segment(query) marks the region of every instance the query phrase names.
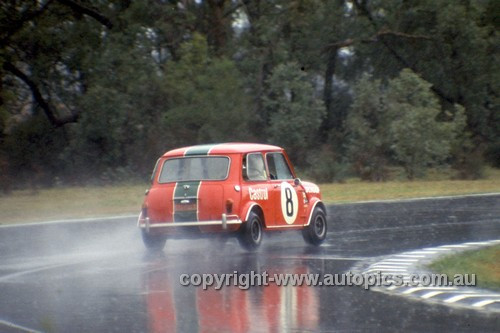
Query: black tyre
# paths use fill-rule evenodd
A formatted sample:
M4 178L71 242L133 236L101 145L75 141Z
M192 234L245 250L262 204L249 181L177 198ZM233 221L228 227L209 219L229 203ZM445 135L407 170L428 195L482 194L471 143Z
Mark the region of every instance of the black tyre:
M327 224L326 215L324 211L320 208L316 208L313 213L310 224L302 231L303 237L305 241L309 244L313 245L318 246L326 239L327 229Z
M254 212L251 212L248 219L240 229L240 233L238 238L241 246L249 251L253 251L257 249L261 243L263 234L263 229L261 219L259 215Z
M150 251L156 252L158 251L162 251L165 245L166 241L166 237L163 235L156 235L147 233L145 230L142 230L142 236L143 242L146 248Z

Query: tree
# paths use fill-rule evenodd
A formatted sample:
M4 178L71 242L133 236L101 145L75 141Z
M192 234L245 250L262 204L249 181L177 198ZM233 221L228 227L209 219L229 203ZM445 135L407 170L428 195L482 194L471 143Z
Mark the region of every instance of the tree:
M364 75L354 87L354 100L349 112L346 125L347 137L347 153L355 171L362 179L376 181L386 180L387 174L387 167L389 163L389 153L390 147L389 136L386 130L389 125L391 120L388 116L387 107L380 80L374 80L368 75Z
M128 179L148 174L156 158L168 148L162 126L164 108L168 108L169 100L163 88L163 77L151 55L152 43L141 28L132 26L125 30L112 33L103 38L98 59L92 59L93 66L87 77L89 82L84 96L80 100L79 107L84 111L79 118L78 125L68 130L72 140L63 153L71 168L78 170L83 179L97 178L101 177L110 180Z
M13 76L23 83L23 87L31 92L34 104L42 111L51 125L57 127L76 122L81 111L76 107L75 100L80 97L85 85L84 79L86 70L85 55L94 50L99 43L99 34L106 30L113 28L113 24L102 9L70 0L46 1L39 1L3 2L0 6L0 46L2 50L0 54L0 77ZM84 51L80 42L81 37L87 38L87 44L89 48ZM8 89L11 85L3 85L3 89Z
M354 102L348 122L349 134L349 152L351 159L358 174L365 179L380 180L385 179L387 163L393 158L403 166L409 179L423 175L427 167L445 162L451 156L452 148L465 126L465 117L463 113L463 108L458 107L453 119L446 121L439 121L438 117L441 112L439 101L432 91L430 84L408 69L404 69L397 77L389 81L385 88L379 80L372 80L366 76L357 84L355 92Z
M270 142L286 147L294 160L300 165L304 165L307 162L302 159L306 154L307 150L316 146L322 119L325 114L323 102L315 96L313 87L309 80L307 75L297 63L288 63L277 66L269 80L270 93L270 97L264 100L264 104L270 115L270 124L267 133Z
M165 130L168 136L169 145L174 146L200 143L205 142L244 141L250 134L248 130L252 123L248 107L248 100L238 70L231 60L224 58L218 58L210 56L208 45L205 38L201 35L196 33L191 40L183 43L179 51L180 61L170 63L165 69L165 91L170 102L170 107L163 109Z
M438 99L431 90L431 84L427 82L408 69L404 69L397 78L391 80L388 85L387 98L387 111L392 119L389 128L391 143L391 149L394 153L396 158L403 166L409 179L413 179L417 176L423 175L427 167L442 163L450 157L453 144L457 140L457 136L462 132L465 126L465 118L462 108L454 114L454 121L437 121L441 110Z
M454 164L462 176L479 175L481 169L468 161L482 161L482 155L498 164L500 134L498 104L499 78L497 0L482 1L318 0L233 1L215 0L127 1L22 0L0 3L0 167L15 176L20 173L11 158L24 149L11 138L42 137L40 131L51 137L51 155L60 162L56 170L79 170L91 177L121 174L145 174L158 154L172 146L207 141L248 140L281 142L308 163L298 163L306 166L318 156L328 156L325 169L334 161L344 161L348 156L358 173L368 180L385 179L387 166L395 163L408 164L408 149L402 149L410 125L433 127L434 110L438 109L437 122L445 124L460 116L458 109L463 108L467 124L460 136L462 144L452 144L451 155L446 161ZM437 97L438 107L411 102L399 104L397 117L392 114L389 82L407 67L430 84L428 88ZM445 162L435 156L426 165ZM49 176L54 165L44 160ZM402 111L407 105L414 113Z
M491 13L499 10L497 1L458 1L447 0L438 2L425 0L413 1L377 1L355 0L353 6L360 24L365 24L367 28L364 37L358 38L359 44L355 51L357 58L366 59L371 66L376 77L392 76L404 68L409 68L431 84L431 89L443 107L440 116L446 118L445 112L455 112L455 104L461 104L465 109L467 120L467 129L472 135L472 141L477 150L486 145L494 150L500 139L498 135L500 131L498 117L498 75L493 74L499 72L498 50L497 46L499 42L498 21L494 19Z

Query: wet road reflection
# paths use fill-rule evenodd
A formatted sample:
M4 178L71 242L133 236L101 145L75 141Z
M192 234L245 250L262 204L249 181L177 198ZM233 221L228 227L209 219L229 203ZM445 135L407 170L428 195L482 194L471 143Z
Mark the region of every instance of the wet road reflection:
M150 258L143 274L146 302L148 310L148 327L151 332L183 332L188 331L211 332L246 332L250 329L266 332L275 332L283 330L308 331L317 331L319 322L319 290L305 285L283 287L272 284L266 287L251 287L247 290L234 285L232 279L229 286L223 286L219 291L213 286L204 291L202 287L188 286L181 286L179 276L184 273L172 271L168 264L168 256L158 255ZM284 262L279 265L271 267L259 256L253 257L243 255L223 260L222 268L217 261L218 271L233 274L238 267L238 274L248 274L252 271L257 272L267 272L270 276L281 273L292 274L322 273L317 267L311 269L308 263L301 260L292 262ZM204 273L213 270L213 263L197 262L197 269L190 272Z

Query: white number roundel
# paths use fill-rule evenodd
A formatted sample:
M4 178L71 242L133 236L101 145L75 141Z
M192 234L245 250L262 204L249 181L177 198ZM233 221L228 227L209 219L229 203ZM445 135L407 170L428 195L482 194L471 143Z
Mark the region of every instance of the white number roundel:
M297 194L294 188L290 184L286 182L281 182L281 208L284 219L287 224L293 224L296 219L298 211L298 199Z

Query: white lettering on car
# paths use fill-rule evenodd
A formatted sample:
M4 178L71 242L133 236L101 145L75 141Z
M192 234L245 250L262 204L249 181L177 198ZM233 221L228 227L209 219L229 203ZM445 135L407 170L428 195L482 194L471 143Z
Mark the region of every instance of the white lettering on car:
M320 193L320 190L318 186L305 186L305 189L307 193Z
M268 192L267 188L258 188L254 189L250 187L249 188L249 192L250 200L268 200Z

